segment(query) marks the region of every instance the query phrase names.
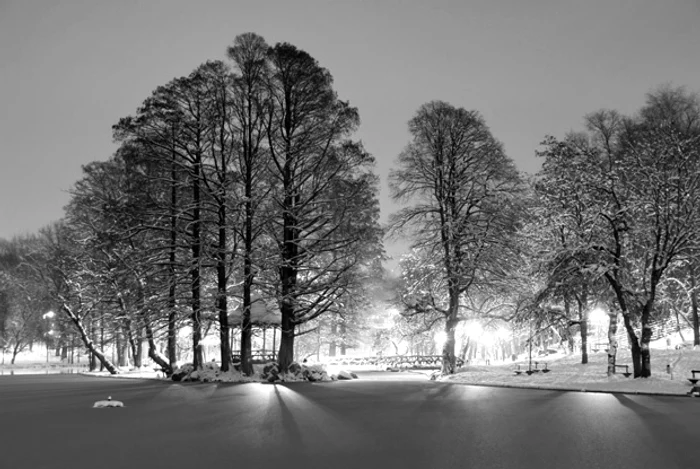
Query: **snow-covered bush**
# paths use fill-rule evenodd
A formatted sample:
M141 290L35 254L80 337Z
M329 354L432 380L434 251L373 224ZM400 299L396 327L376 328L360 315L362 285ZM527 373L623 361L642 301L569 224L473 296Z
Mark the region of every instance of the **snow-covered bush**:
M195 369L193 363L185 363L174 370L172 377L172 381L186 381L191 380L191 376Z
M201 368L192 373L191 378L195 379L194 375L197 374L196 379L203 382L218 381L220 373L220 369L219 365L215 362L205 362Z
M305 379L312 382L319 381L331 381L332 379L328 374L326 370L320 365L313 365L309 366L305 366L303 371L303 375Z
M268 362L263 368L263 370L261 374L261 378L263 381L272 382L279 380L279 365L275 362Z
M329 375L323 365L318 364L309 366L293 362L285 373L280 372L279 365L275 362L270 362L262 366L262 370L258 369L253 376L248 377L233 369L227 372L222 372L218 364L214 362L207 362L199 369L195 369L191 363L184 364L175 370L172 376L173 381L230 382L244 382L259 381L272 383L276 382L319 381L331 381L337 379L335 375ZM352 379L358 377L353 373L342 371L343 375L342 379Z

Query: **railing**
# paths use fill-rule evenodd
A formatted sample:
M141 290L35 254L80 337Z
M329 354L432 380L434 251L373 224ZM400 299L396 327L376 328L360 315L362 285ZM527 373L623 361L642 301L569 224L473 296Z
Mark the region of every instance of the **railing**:
M265 363L277 360L277 354L275 351L263 350L260 350L251 352L251 358L254 363ZM233 351L232 356L232 360L234 363L241 362L240 351Z
M361 357L353 356L342 356L330 357L323 362L330 365L356 365L361 366L365 365L382 366L397 368L405 367L410 368L440 368L442 365L442 355L399 355L395 356L365 356ZM278 360L276 351L264 350L258 350L251 353L251 358L254 363L265 363ZM240 362L240 351L233 351L232 358L234 363ZM464 365L464 361L460 358L456 356L456 364L459 368Z
M327 363L331 365L379 365L391 367L403 367L418 368L422 367L429 368L438 368L442 366L442 355L399 355L395 356L384 356L352 357L342 356L329 358ZM459 368L464 365L464 361L460 357L456 357L456 364Z

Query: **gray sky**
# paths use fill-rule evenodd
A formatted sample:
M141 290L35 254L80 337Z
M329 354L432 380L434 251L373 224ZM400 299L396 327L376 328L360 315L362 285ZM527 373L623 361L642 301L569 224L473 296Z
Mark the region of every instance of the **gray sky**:
M346 0L204 1L0 0L0 238L31 232L61 217L70 186L81 177L81 164L109 158L116 148L111 139L111 126L121 117L132 113L156 87L188 73L208 59L225 59L225 50L237 34L251 31L262 35L268 43L289 42L307 51L332 73L339 96L358 108L363 122L358 136L378 161L377 170L382 179L382 222L396 207L389 201L386 177L395 157L410 140L405 126L420 105L435 98L482 113L493 132L522 171L535 172L540 166L533 153L546 135L563 136L568 130L581 128L583 114L605 107L631 114L642 105L645 93L659 84L687 85L691 90L700 91L700 0L550 0L374 1ZM389 254L398 254L398 246L388 245Z

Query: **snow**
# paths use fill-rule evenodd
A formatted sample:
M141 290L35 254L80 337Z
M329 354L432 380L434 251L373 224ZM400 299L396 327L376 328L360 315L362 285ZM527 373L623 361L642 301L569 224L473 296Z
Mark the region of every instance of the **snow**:
M124 407L124 406L123 402L116 400L112 400L111 396L109 396L107 400L103 400L97 401L94 403L93 408L118 407Z
M550 355L546 357L533 357L533 363L538 360L540 369L545 361L551 371L547 373L538 372L531 375L523 373L517 376L514 372L518 364L522 370L528 370L528 360L521 360L505 364L486 366L464 366L456 374L438 378L439 381L479 385L598 392L613 392L643 394L685 395L694 387L688 380L691 376L691 370L700 370L700 349L651 349L651 377L635 379L625 377L620 373L607 377L607 354L603 352L589 354L589 364L581 364L581 355ZM632 372L630 352L622 349L617 355L617 365L629 364L629 372ZM669 365L670 373L666 372Z
M490 365L469 365L462 368L456 374L448 376L434 376L438 381L476 385L595 392L615 392L640 394L687 395L694 386L687 380L691 377L691 370L700 370L700 348L670 348L665 341L652 344L651 355L652 377L636 379L618 374L607 377L607 354L603 352L589 354L589 364L582 365L580 354L554 354L543 357L533 357L533 369L535 360L541 365L547 363L549 373L515 374L514 370L520 365L520 369L528 370L528 359ZM263 377L263 365L254 365L254 376L245 376L236 371L221 372L217 363L209 362L200 370L194 371L190 365L183 365L192 377L199 381L239 383L250 382L268 382ZM351 368L332 365L314 364L301 366L318 381L334 381L340 378L356 378ZM151 367L146 366L135 370L123 370L119 375L110 375L105 372L84 373L97 376L111 376L115 378L165 379L153 371ZM287 373L279 375L277 382L307 381L301 373ZM629 364L630 373L632 369L629 350L620 350L617 355L617 365ZM429 379L433 373L428 370L418 370Z
M247 376L237 371L233 370L222 372L216 362L206 362L200 370L195 370L191 364L185 364L176 369L174 373L183 373L183 381L240 383L255 382L270 382L264 376L263 370L266 365L253 365L254 371L253 376ZM275 382L297 382L310 381L329 382L339 379L358 379L356 374L336 366L327 366L322 364L299 365L299 372L279 373ZM97 372L82 372L83 375L124 379L156 379L169 381L172 379L163 377L162 373L153 371L153 367L147 366L128 370L120 369L120 374L112 375L105 371Z

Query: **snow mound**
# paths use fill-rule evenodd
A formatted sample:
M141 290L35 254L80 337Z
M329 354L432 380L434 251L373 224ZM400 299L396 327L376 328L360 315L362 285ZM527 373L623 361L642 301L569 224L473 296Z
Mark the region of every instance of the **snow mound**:
M336 377L329 374L322 365L318 364L309 366L295 362L291 364L286 372L281 372L276 362L270 362L257 369L252 376L247 376L236 370L222 371L216 362L207 362L199 369L195 369L191 363L184 364L176 369L171 377L175 381L224 382L240 383L245 382L298 382L305 381L314 382L333 381ZM353 373L345 372L348 377L343 379L353 379L358 377Z
M340 370L337 374L337 379L340 380L351 380L354 378L353 377L351 373L345 370Z
M259 380L257 376L247 376L240 372L234 369L227 371L222 371L217 363L213 362L207 362L199 369L194 368L193 364L187 363L179 367L173 372L172 379L175 381L224 382L237 383L250 382L254 382Z
M185 363L174 370L171 377L173 381L188 381L192 380L191 377L192 373L195 372L194 365L190 363Z
M94 403L93 408L118 407L124 407L124 406L123 402L115 400L112 400L110 395L107 400L103 400L97 401Z
M264 366L261 376L261 380L269 382L291 382L308 381L312 382L319 381L332 381L332 379L322 365L304 365L294 362L289 366L287 372L280 372L278 364L274 362L270 362Z

